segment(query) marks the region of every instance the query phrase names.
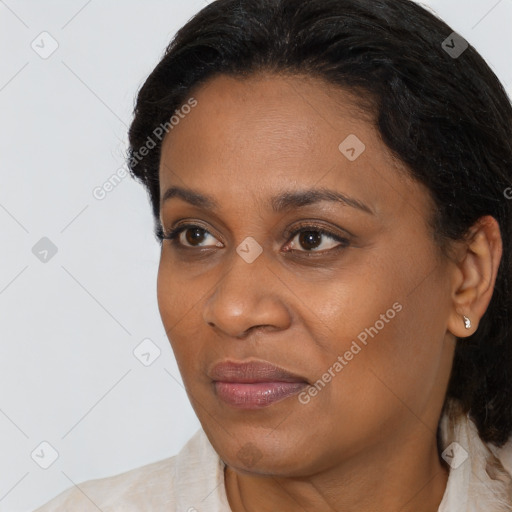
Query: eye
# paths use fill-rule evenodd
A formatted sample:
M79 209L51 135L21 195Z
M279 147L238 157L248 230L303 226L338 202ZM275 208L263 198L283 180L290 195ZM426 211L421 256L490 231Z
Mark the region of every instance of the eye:
M178 246L191 247L205 247L201 245L208 236L215 240L215 238L205 229L198 225L192 224L185 224L177 227L168 233L164 234L163 239L168 239ZM218 242L212 244L217 247L222 247L222 243L217 241ZM186 242L191 245L183 243Z
M290 233L288 237L292 238L287 247L287 252L305 252L307 253L318 252L322 253L346 247L350 244L348 239L321 227L311 225L305 226ZM306 250L297 250L293 247L302 247ZM331 240L325 240L326 238Z

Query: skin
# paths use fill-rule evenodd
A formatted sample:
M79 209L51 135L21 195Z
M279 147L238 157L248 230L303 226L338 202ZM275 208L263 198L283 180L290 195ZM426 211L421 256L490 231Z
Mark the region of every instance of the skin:
M439 457L435 435L449 379L456 338L472 335L490 300L502 251L499 229L493 217L482 218L466 243L454 243L448 258L435 243L428 221L433 207L428 190L409 177L400 162L393 159L370 120L352 106L352 95L312 77L260 74L243 80L219 75L193 92L198 104L167 136L162 147L160 171L161 198L170 186L185 187L216 199L220 209L199 208L175 196L161 205L161 221L165 232L186 221L200 226L199 239L186 230L176 241L163 240L158 279L158 306L189 397L206 434L225 464L225 487L232 512L253 511L437 511L446 487L448 470ZM305 405L295 395L258 410L238 410L217 399L208 371L219 361L263 360L303 377L313 386L349 348L360 333L376 323L396 302L403 306L322 389ZM267 202L282 191L302 191L323 187L364 202L370 212L337 202L324 201L275 213ZM287 236L287 228L310 226L312 222L349 241L343 244L327 235L318 235L316 243ZM357 160L349 161L337 147L351 133L366 145ZM250 264L235 251L247 236L255 238L263 252ZM472 329L465 329L462 314L471 318Z

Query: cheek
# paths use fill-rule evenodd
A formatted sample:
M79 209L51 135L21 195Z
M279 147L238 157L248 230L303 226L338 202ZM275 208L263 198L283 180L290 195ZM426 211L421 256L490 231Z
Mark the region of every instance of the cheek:
M433 272L430 264L423 265L420 256L410 260L416 264L412 267L401 267L399 272L380 273L374 276L375 292L368 295L366 301L360 300L363 291L354 299L349 331L352 339L362 348L347 368L346 381L353 389L358 402L367 404L369 410L380 411L384 416L387 408L399 411L408 409L420 414L440 383L440 373L447 348L444 343L449 294L446 293L443 277L438 270ZM340 332L344 326L338 324Z
M160 261L157 278L157 297L160 316L179 368L188 391L193 390L195 395L198 387L209 381L206 377L205 354L210 358L221 357L217 346L210 344L206 345L208 337L204 335L206 329L210 329L203 319L202 305L209 292L215 289L215 285L219 278L217 274L212 273L211 277L204 276L196 278L188 272L183 270L184 266L175 264L170 257L166 257L164 248Z
M190 327L199 323L192 320L198 315L194 306L200 299L205 290L198 290L183 278L183 272L179 272L163 254L159 266L157 280L157 296L158 306L163 325L181 370L188 351L194 351L194 339L200 339L189 331ZM186 344L182 340L187 340Z
M167 329L186 320L187 316L193 314L193 306L200 301L202 296L206 290L197 286L197 280L191 279L184 269L183 263L177 265L172 258L171 249L163 247L158 270L157 281L157 297L160 314Z
M378 374L385 382L399 390L404 400L408 399L410 404L414 399L419 403L427 398L440 380L444 358L450 349L445 342L447 317L449 310L449 293L445 285L446 281L439 271L435 271L422 279L418 276L420 283L402 298L403 309L387 334L371 356L373 365L379 364L381 370Z
M387 383L393 387L403 388L404 397L410 392L412 397L424 383L422 379L433 379L442 353L445 330L445 319L449 297L445 278L429 247L417 247L414 253L403 255L389 254L369 255L368 259L361 257L358 262L320 289L308 286L308 307L310 312L305 311L304 316L309 319L309 329L317 334L318 346L316 372L326 372L341 354L348 362L340 373L351 374L351 384L366 393L369 383L361 381L368 378L382 388ZM382 399L382 391L376 395Z
M157 298L160 315L167 333L169 334L168 330L173 324L174 317L179 315L179 311L175 310L177 306L179 309L179 303L177 299L178 294L177 292L180 288L180 283L175 282L175 275L171 270L170 266L164 261L164 255L161 256L157 278Z

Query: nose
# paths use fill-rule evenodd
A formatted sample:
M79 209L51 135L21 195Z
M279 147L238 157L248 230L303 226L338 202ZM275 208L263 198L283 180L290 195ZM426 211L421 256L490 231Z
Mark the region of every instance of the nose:
M230 267L223 276L214 290L204 303L203 318L206 323L226 336L238 338L245 338L249 331L263 327L269 330L279 330L289 328L291 319L289 309L286 305L286 293L288 289L270 267L263 253L252 263L248 263L241 257L236 252Z

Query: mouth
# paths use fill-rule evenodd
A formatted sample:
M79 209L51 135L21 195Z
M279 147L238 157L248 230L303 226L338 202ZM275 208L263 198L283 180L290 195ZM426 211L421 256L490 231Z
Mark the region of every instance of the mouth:
M215 365L209 375L212 379L216 396L225 403L235 408L244 409L257 409L269 406L296 394L308 386L307 380L303 377L290 372L282 368L266 362L257 361L241 362L226 361Z

